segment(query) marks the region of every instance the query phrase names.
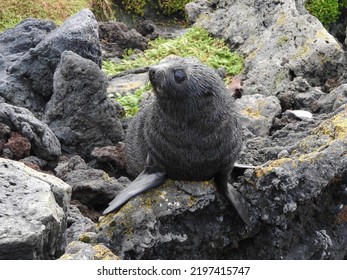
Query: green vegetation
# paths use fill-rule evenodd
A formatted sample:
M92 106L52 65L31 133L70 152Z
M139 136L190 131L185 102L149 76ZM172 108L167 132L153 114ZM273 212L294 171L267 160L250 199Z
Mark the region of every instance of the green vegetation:
M327 27L332 23L336 22L337 19L340 14L340 8L346 8L347 6L347 0L306 0L305 3L305 7L308 11L311 14L319 19L325 27Z
M122 105L125 111L125 117L133 116L138 110L138 106L141 100L142 96L143 93L148 91L151 90L151 84L149 83L144 86L141 87L134 92L135 93L129 94L123 95L123 96L119 94L115 99L116 101Z
M90 0L78 0L74 1L64 0L24 0L20 1L16 0L0 0L0 30L12 27L19 23L20 21L28 17L38 18L43 19L50 19L59 24L63 22L66 18L83 8L88 7Z
M169 55L176 55L184 57L189 56L194 56L202 62L216 69L220 67L224 67L228 78L240 72L243 67L243 58L236 53L232 53L228 47L222 39L212 38L205 29L194 27L189 29L186 33L174 39L168 39L158 38L150 42L149 43L149 48L139 55L134 55L134 51L126 51L122 60L121 63L117 64L110 61L103 61L103 69L107 75L112 75L123 71L156 64L165 57Z
M223 40L210 37L205 29L193 27L189 29L186 33L174 39L167 39L157 38L149 43L149 48L141 54L136 55L133 50L129 50L125 51L123 58L119 64L108 61L103 61L103 70L108 75L113 75L126 70L135 69L140 67L158 64L160 60L169 55L190 56L194 56L202 62L216 69L220 67L224 67L226 72L226 82L229 83L232 76L237 74L243 69L243 58L236 53L232 53ZM131 94L117 97L116 100L125 108L127 117L134 114L138 111L138 104L141 98L142 92L150 90L150 84Z
M58 26L67 18L82 9L87 8L91 9L96 17L100 21L106 21L114 18L114 12L112 9L112 0L77 0L73 1L67 0L24 0L20 1L16 0L0 0L0 31L13 27L24 19L30 17L40 19L48 19L54 21Z
M169 15L173 14L174 13L179 13L184 14L185 10L185 5L193 0L158 0L159 7L160 7L164 14Z
M191 0L157 0L159 9L162 12L167 15L169 15L177 13L184 14L185 10L185 6L187 3L193 1ZM123 6L124 10L128 12L129 13L133 13L139 15L143 15L144 13L145 6L148 4L149 0L119 0Z

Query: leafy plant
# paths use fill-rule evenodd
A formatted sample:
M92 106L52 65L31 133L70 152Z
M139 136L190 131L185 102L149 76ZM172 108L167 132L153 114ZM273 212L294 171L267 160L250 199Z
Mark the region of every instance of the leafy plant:
M169 15L173 14L174 13L182 13L182 15L185 11L185 5L190 2L192 1L190 0L158 0L159 7L161 8L164 14Z
M183 14L185 11L185 6L187 3L193 1L191 0L157 0L159 9L166 15L170 15L174 13L179 13ZM121 3L125 11L139 15L144 15L144 10L146 5L148 4L149 0L119 0Z
M131 94L122 95L118 94L118 96L114 99L123 106L123 107L125 111L125 115L126 117L133 116L138 110L138 106L141 100L143 93L148 91L152 88L150 83L149 83L144 86L140 87L139 89L135 90L135 92Z
M149 49L146 50L141 54L134 56L132 52L127 51L119 64L108 61L103 61L103 69L107 75L112 75L123 71L157 64L160 60L169 55L178 55L183 57L190 56L194 56L202 62L214 68L224 67L226 72L227 77L237 74L243 69L243 58L236 53L232 53L228 47L222 39L212 38L205 29L194 27L189 29L186 33L174 39L168 39L158 38L149 42ZM126 55L131 53L131 56Z
M305 7L308 11L311 14L319 19L325 27L327 27L332 23L336 22L337 19L340 14L340 10L338 9L342 8L347 7L347 0L339 0L341 1L335 0L306 0L305 3Z

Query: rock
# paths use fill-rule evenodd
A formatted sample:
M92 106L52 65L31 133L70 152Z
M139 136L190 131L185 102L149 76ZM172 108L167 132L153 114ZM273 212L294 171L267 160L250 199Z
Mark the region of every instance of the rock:
M11 132L11 128L5 124L4 123L0 123L0 138L1 140L5 140L7 141L10 136Z
M122 57L125 50L129 49L133 49L146 50L148 43L148 39L140 34L139 32L134 29L129 29L124 23L120 22L109 22L105 23L99 23L99 32L100 40L105 51L104 56L106 58L115 56Z
M245 95L238 99L236 101L237 106L240 113L240 117L241 123L243 127L247 127L254 135L258 136L262 136L269 135L275 117L281 115L281 107L278 99L274 96L268 97L263 96L259 94L253 95Z
M118 77L115 77L109 80L107 91L108 96L116 97L118 93L119 94L123 95L125 94L132 93L137 89L147 84L149 80L148 79L148 73L146 72L147 73L131 74L130 74Z
M137 24L135 28L141 35L149 39L149 40L153 40L157 38L159 36L159 32L157 27L152 20L144 20Z
M0 62L0 72L5 71L7 67L11 65L15 61L22 55L26 52L35 47L52 31L56 28L56 27L52 21L33 19L29 18L24 20L17 25L13 28L7 29L2 33L0 35L0 51L1 55Z
M107 80L104 73L100 70L97 64L70 51L66 51L62 55L61 61L54 76L54 93L47 105L44 117L46 122L61 142L62 146L62 150L70 154L76 153L85 158L89 158L92 150L96 147L114 145L123 139L123 131L122 126L117 116L117 107L113 101L107 98L106 93Z
M11 128L12 131L18 132L30 141L31 145L31 149L34 155L46 160L55 160L61 153L61 147L59 141L47 125L39 120L27 109L14 106L4 103L0 103L0 122L4 123Z
M14 159L18 160L30 155L31 145L28 139L24 137L20 134L15 132L12 132L10 137L7 142L3 145L3 150L8 149L10 152L12 156L10 159Z
M312 111L314 112L327 113L334 111L344 104L346 104L347 102L347 84L344 84L331 91L330 93L323 96L313 102L312 103Z
M63 243L63 234L66 228L66 215L68 204L70 203L71 187L66 184L59 179L52 176L35 171L27 167L22 163L0 158L0 236L0 259L50 259L55 258L61 254L61 246Z
M259 166L254 169L247 169L233 184L243 195L249 204L249 210L253 224L252 228L248 228L240 221L235 211L216 191L213 182L181 182L168 180L161 186L135 197L126 203L118 212L102 217L97 225L94 243L103 243L122 259L343 259L347 250L347 226L345 217L347 197L345 188L347 181L347 104L332 114L290 124L269 136L248 138L245 142L246 147L239 159L246 160L250 158ZM263 157L262 167L257 161Z
M76 241L69 244L64 255L59 258L59 260L119 260L119 257L118 257L112 253L109 249L102 244L98 244L93 246L90 244L85 243L80 241Z
M108 174L101 170L93 169L86 164L83 159L78 156L75 156L68 160L59 163L55 170L57 176L72 187L72 198L78 200L85 205L91 210L102 210L105 205L114 198L123 187L116 179L108 176Z
M99 45L99 41L97 23L93 14L89 10L85 9L67 19L59 28L52 32L34 48L29 51L24 55L9 68L9 73L16 76L25 81L30 81L31 88L35 93L47 98L51 96L53 92L53 75L62 55L65 50L69 50L73 51L81 56L91 60L101 67L101 50Z
M244 90L245 94L259 93L265 95L275 95L286 91L288 84L296 77L304 77L311 86L322 86L329 78L337 76L342 70L343 51L338 42L330 35L316 18L307 13L304 8L304 1L291 0L287 1L278 1L268 0L259 2L238 0L234 1L220 0L209 1L201 0L196 2L188 3L186 7L189 19L197 25L206 28L212 35L225 38L232 48L245 55L245 71ZM234 15L237 10L237 16Z
M108 162L113 163L113 162L118 166L125 168L126 162L125 148L125 144L121 142L120 142L115 146L108 146L94 149L91 154L95 157L98 162Z
M225 259L230 257L225 252L236 247L239 241L250 235L250 230L246 229L233 207L216 189L213 182L199 182L191 183L168 180L164 185L137 196L126 203L118 212L109 214L101 218L97 226L97 232L96 241L105 244L122 259Z
M82 215L80 211L76 206L71 204L69 206L67 220L67 228L64 234L64 238L66 243L66 245L70 244L71 242L79 240L80 236L86 232L88 232L94 229L95 225L92 221L92 220Z

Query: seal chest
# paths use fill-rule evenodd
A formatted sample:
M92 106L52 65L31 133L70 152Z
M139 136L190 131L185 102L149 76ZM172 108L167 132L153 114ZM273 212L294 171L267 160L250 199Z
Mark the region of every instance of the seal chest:
M145 103L129 125L126 138L127 168L129 174L137 177L131 184L119 193L104 212L104 214L108 213L119 207L132 197L144 191L159 185L167 179L195 181L206 180L214 178L217 187L232 203L240 216L247 225L251 224L248 214L248 205L234 187L228 183L228 177L240 152L242 144L241 128L239 124L232 95L228 92L221 79L214 70L192 58L168 57L155 66L149 69L149 77L155 95Z

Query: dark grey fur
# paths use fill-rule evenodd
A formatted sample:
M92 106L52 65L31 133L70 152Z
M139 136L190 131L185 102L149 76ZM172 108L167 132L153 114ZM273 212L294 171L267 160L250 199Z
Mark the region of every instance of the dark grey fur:
M208 180L214 177L217 187L231 200L245 222L250 224L247 212L247 206L241 196L232 186L227 184L227 180L240 151L242 143L241 129L235 109L234 99L225 87L223 82L215 71L193 58L170 57L163 60L160 64L149 69L149 77L154 90L155 96L144 105L129 125L126 140L126 146L128 166L128 173L139 177L111 202L109 208L103 213L108 213L133 196L143 191L162 183L166 177L176 180ZM183 80L178 82L175 77L175 71L179 70L178 77Z

